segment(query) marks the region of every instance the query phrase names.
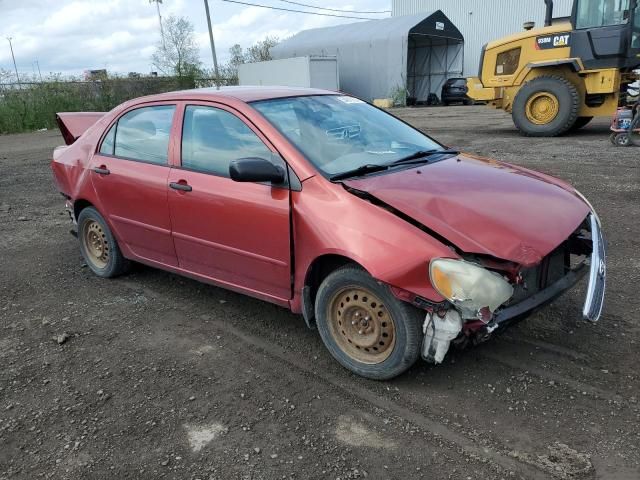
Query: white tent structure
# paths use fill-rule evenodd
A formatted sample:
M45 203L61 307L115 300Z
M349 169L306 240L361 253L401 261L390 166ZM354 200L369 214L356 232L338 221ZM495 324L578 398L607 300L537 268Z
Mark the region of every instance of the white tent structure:
M408 15L302 31L273 48L271 54L276 59L306 56L337 56L341 90L367 100L391 97L393 92L406 88L408 95L419 102L426 101L430 93L440 94L440 89L447 78L462 76L464 38L460 32L440 10L429 14Z

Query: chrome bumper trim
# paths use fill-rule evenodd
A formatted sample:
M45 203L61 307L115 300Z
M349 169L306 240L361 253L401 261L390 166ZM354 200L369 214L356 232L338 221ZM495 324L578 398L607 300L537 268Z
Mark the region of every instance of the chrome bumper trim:
M606 255L605 244L599 220L595 213L591 213L589 217L591 226L592 250L590 264L589 282L583 309L583 319L594 322L598 321L601 314L604 302L606 279Z

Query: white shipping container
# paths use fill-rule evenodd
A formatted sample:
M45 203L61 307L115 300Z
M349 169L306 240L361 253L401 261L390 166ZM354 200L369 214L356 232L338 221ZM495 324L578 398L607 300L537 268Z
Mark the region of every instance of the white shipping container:
M279 86L316 88L334 91L339 91L338 65L336 56L306 56L252 63L241 64L238 70L240 85Z

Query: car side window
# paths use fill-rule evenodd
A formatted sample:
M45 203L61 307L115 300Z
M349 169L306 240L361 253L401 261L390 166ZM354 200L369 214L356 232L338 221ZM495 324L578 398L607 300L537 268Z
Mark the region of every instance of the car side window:
M158 164L167 164L170 133L175 108L174 104L157 106L144 107L127 112L118 121L115 136L115 143L114 156Z
M114 123L103 140L99 152L102 154L109 155L113 155L114 151L114 144L115 136L116 124Z
M237 159L251 157L257 157L269 160L272 156L271 151L262 141L244 122L234 115L224 110L213 107L190 105L185 110L182 139L182 167L192 170L228 177L230 161Z

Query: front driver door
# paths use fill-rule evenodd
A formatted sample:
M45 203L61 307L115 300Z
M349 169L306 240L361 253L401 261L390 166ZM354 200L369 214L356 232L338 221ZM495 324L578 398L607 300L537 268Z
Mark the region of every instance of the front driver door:
M263 136L245 119L225 106L185 105L182 126L181 164L171 169L169 181L169 202L174 242L180 267L186 270L202 275L227 286L239 288L248 293L284 304L291 296L289 191L287 187L258 183L239 183L229 179L229 165L232 160L246 157L277 158Z

